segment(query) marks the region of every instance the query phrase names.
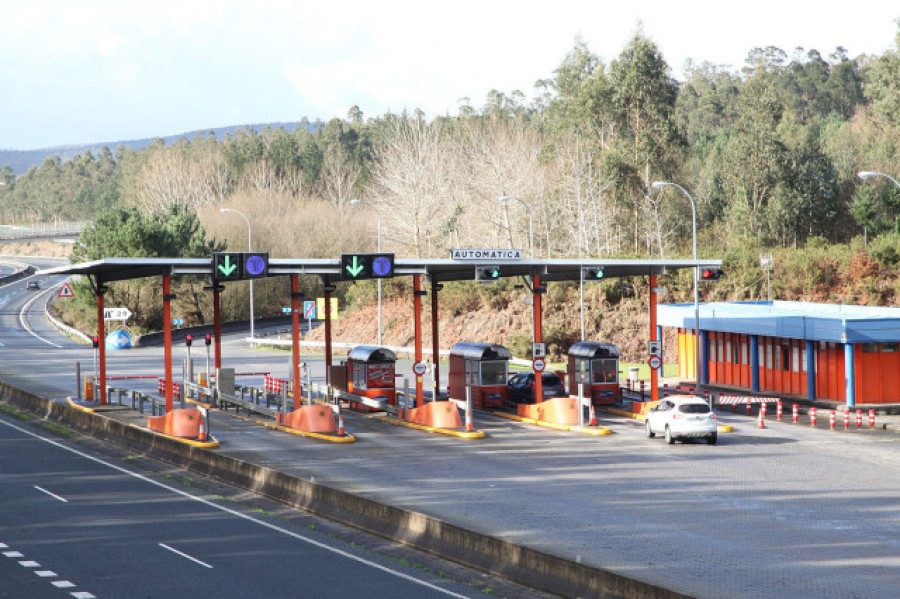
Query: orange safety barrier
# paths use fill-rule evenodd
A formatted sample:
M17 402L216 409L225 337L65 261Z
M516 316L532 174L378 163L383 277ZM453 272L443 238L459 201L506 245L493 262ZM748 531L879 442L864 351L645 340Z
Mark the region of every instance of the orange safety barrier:
M279 378L270 376L264 376L264 390L269 393L282 394L285 389L289 388L289 380Z
M535 404L520 404L518 407L518 415L522 417L543 422L558 424L577 426L579 423L579 413L578 400L568 397L560 397L551 399Z
M202 419L201 412L196 409L187 408L183 409L175 409L162 416L154 417L150 417L148 421L148 428L154 431L160 432L171 436L197 439L200 435L202 423Z
M311 405L307 405L286 414L276 414L276 422L287 427L307 432L320 433L332 433L337 432L337 428L332 409L326 406Z
M437 401L435 402L429 402L422 406L408 410L407 421L416 424L429 427L450 429L459 428L463 426L458 409L455 403L448 401Z
M646 402L641 402L633 401L631 409L632 413L640 415L646 415L659 403L650 401Z

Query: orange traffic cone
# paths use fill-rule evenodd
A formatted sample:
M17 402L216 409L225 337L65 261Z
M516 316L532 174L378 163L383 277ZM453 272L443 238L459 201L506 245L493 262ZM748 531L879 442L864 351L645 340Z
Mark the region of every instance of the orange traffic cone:
M591 426L596 426L597 424L595 412L593 404L591 402L589 410L590 419L589 424Z
M757 426L758 428L763 429L767 428L765 424L765 420L764 420L762 412L759 413L759 414Z
M338 417L338 435L341 436L347 435L346 434L344 427L343 417L341 412L339 412Z
M206 427L206 418L203 409L198 410L200 416L200 420L198 438L199 441L204 442L207 440Z

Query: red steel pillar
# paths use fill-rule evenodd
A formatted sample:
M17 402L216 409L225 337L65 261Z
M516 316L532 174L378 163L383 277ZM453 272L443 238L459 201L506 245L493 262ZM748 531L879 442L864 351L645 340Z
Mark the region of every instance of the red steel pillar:
M106 372L105 339L104 298L104 291L98 277L97 282L97 297L98 321L97 325L98 333L98 358L99 380L95 381L94 388L95 397L99 393L100 402L101 406L106 404Z
M213 304L214 326L215 355L214 360L214 368L217 370L221 368L221 324L220 295L221 287L213 280ZM211 373L207 373L208 378Z
M294 384L294 410L299 409L302 403L301 390L301 383L299 363L300 360L299 347L300 307L299 278L298 274L291 274L291 281L292 330L292 364Z
M540 275L534 274L532 278L533 303L534 325L534 343L542 343L542 292L540 280ZM542 384L542 372L534 371L535 404L543 401Z
M325 339L325 355L326 377L326 385L330 386L331 382L332 352L331 319L331 292L335 289L327 280L324 285L323 295L324 297L324 317Z
M649 302L650 340L657 341L657 275L651 274L649 278L650 290ZM658 376L659 372L654 368L650 368L651 401L659 401L659 395L658 390L659 386Z
M172 368L172 328L170 302L174 297L171 293L171 286L170 275L166 274L163 277L163 321L164 329L164 358L165 362L164 369L166 409L166 413L173 411L173 390L174 384Z
M442 288L436 281L432 276L431 295L432 342L433 375L435 383L435 396L432 401L438 401L437 397L440 387L439 362L440 364L438 313L438 291Z
M422 363L422 336L421 313L421 296L422 292L421 285L421 275L413 275L414 289L414 323L415 345L415 363ZM424 404L423 391L423 376L416 374L416 407L420 407Z

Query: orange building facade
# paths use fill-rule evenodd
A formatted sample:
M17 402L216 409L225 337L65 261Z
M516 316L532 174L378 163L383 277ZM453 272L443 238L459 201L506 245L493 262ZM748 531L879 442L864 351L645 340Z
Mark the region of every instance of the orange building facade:
M802 396L812 399L826 399L844 402L848 405L900 403L900 309L793 302L727 302L702 305L700 311L700 375L702 384L727 386L765 394ZM693 304L659 306L659 325L677 327L679 373L683 378L696 380L694 316Z

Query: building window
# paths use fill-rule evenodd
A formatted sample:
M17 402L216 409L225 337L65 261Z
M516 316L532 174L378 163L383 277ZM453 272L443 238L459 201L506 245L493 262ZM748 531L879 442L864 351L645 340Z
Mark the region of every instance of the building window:
M765 347L766 351L766 368L773 369L773 347L770 341L768 339Z
M882 352L889 353L898 352L898 345L900 345L896 342L887 342L881 344L881 348Z
M790 351L790 347L782 346L781 349L781 358L782 362L781 366L783 371L790 371L790 357L791 359Z
M748 358L749 354L748 349L748 344L745 338L741 344L741 362L743 365L747 365L749 361Z
M861 345L863 353L878 353L879 351L878 343L862 343Z
M725 357L724 362L730 363L732 362L732 358L731 345L730 343L724 343L725 347Z
M800 354L800 350L798 346L793 346L792 351L792 372L799 372L800 359L799 358Z
M780 345L775 345L772 352L774 359L773 369L777 370L781 370L781 362L782 358L781 347Z

